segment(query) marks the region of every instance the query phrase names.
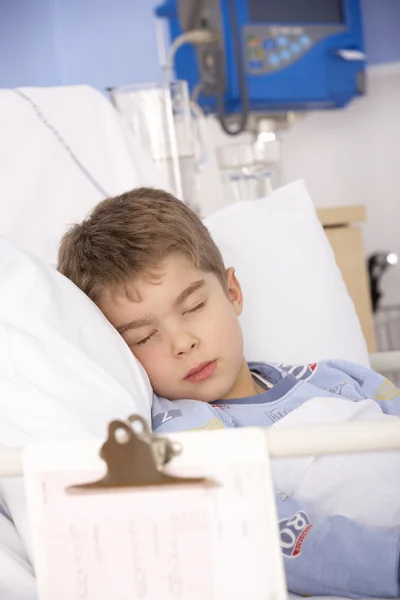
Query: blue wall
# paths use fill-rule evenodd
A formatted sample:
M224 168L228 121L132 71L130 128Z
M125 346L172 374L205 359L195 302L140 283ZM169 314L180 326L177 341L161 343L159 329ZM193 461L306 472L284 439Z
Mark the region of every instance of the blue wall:
M63 84L87 83L102 89L111 85L135 82L155 81L161 78L157 51L155 19L153 15L153 7L159 3L153 0L49 0L52 6L52 15L56 44L58 71Z
M155 0L0 0L0 87L10 87L26 85L89 84L102 90L111 85L145 81L155 81L161 79L156 40L156 30L153 9L159 2Z
M155 23L152 11L159 0L0 0L0 87L11 87L23 85L49 85L86 83L101 89L111 85L144 81L156 81L161 79L161 71L158 62ZM400 0L361 0L363 9L366 47L370 64L400 61Z
M23 84L32 85L55 85L61 82L59 75L54 49L54 37L52 19L50 9L51 0L0 0L0 87L11 87Z
M400 0L361 0L363 16L365 41L369 64L376 64L400 61Z

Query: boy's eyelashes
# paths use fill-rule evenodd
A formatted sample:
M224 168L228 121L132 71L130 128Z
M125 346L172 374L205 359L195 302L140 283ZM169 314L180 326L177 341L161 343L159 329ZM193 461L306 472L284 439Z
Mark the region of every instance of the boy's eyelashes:
M157 332L157 330L154 330L151 332L143 338L130 344L130 345L139 346L143 345L151 339ZM190 314L200 310L201 309L206 305L206 301L205 300L201 302L190 308L185 309L182 314L184 315L186 314Z
M198 310L199 310L205 306L206 302L205 300L201 302L192 307L188 308L183 311L183 314L186 314L195 312Z
M144 344L152 338L157 332L158 331L154 330L144 338L135 342L134 343L133 345L139 346Z

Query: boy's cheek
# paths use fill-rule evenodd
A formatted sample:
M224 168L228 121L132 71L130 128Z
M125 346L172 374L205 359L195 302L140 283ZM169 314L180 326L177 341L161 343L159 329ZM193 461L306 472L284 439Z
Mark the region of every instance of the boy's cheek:
M144 348L138 347L132 351L135 357L142 365L150 377L153 374L161 373L165 362L165 358L163 357L161 352L155 347L151 348Z

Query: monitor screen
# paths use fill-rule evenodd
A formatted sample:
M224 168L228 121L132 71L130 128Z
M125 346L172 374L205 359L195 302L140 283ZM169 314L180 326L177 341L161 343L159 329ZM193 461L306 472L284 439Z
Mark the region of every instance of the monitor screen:
M251 23L295 24L344 24L344 18L342 0L248 0L249 15Z

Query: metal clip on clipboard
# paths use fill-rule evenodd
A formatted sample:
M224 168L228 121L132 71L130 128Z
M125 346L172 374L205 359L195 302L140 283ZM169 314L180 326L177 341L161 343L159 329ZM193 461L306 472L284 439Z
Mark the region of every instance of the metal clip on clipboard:
M214 482L206 478L194 478L173 476L164 472L164 466L174 457L181 453L180 445L161 437L153 435L144 419L137 415L132 415L125 421L115 420L110 423L108 429L108 438L101 448L100 457L107 463L107 473L103 478L97 481L71 486L66 489L68 494L76 494L94 491L122 488L162 486L200 485L206 487L214 486Z

